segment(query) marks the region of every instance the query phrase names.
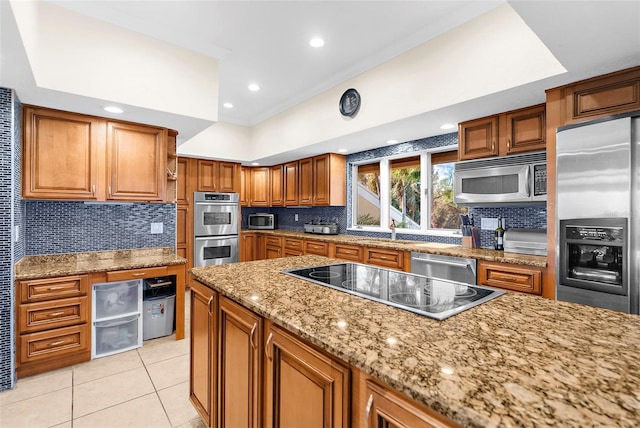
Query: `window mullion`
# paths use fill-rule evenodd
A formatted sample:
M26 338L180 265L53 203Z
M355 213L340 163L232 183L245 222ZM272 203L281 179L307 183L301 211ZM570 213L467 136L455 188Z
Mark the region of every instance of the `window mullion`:
M390 206L390 170L389 172L390 164L389 159L380 159L380 227L386 229L387 229L391 222L389 214Z
M421 197L421 231L428 231L430 228L431 212L430 201L432 181L431 172L431 157L430 153L423 153L421 156L421 190L422 188Z

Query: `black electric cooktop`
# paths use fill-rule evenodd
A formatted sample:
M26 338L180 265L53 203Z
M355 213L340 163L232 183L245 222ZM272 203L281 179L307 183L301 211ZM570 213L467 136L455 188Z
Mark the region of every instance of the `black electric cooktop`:
M343 263L337 264L285 270L283 273L302 279L406 310L435 319L442 320L501 295L503 291L475 285L471 285L435 278L428 277L355 263Z

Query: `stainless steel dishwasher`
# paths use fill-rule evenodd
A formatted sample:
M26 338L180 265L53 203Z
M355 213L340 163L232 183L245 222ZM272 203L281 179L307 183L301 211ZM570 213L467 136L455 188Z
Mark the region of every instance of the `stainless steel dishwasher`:
M420 275L465 283L475 285L477 280L476 275L476 260L458 257L446 256L417 252L411 252L411 272Z

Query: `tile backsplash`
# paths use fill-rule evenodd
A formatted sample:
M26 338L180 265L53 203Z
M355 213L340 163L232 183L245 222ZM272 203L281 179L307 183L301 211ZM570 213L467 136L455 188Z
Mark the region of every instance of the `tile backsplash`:
M479 228L481 224L481 218L503 218L503 227L505 230L518 228L525 229L547 229L547 212L546 205L536 205L525 207L502 207L480 208L470 208L469 213L474 215L474 224ZM494 245L494 230L480 230L480 235L481 247L493 249Z
M176 224L176 204L146 203L112 204L86 204L82 202L26 201L26 255L81 252L156 247L168 247L175 248ZM153 222L163 223L163 234L150 234L150 224Z

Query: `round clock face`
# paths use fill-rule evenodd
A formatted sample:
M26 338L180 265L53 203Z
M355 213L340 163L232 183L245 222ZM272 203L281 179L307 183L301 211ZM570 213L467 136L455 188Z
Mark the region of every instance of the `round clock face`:
M361 102L361 98L359 93L354 89L349 89L345 91L340 100L339 105L340 113L344 116L352 117L356 115L360 107Z

